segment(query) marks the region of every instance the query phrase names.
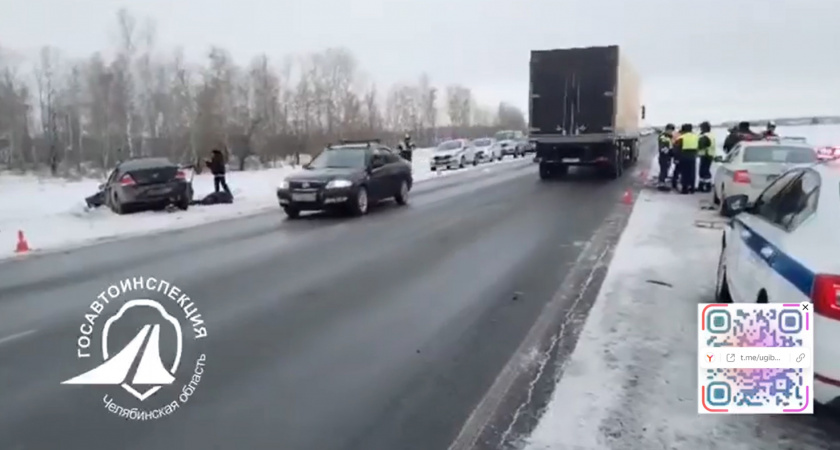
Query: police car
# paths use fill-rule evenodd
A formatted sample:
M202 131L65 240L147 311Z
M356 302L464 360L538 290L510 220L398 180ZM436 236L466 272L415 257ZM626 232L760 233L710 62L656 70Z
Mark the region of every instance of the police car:
M840 232L837 225L840 221L840 160L830 160L803 167L796 167L784 173L770 184L751 202L745 193L723 199L722 213L732 219L724 231L717 273L716 296L719 302L799 303L811 302L813 306L815 387L814 396L817 402L840 408L840 290Z

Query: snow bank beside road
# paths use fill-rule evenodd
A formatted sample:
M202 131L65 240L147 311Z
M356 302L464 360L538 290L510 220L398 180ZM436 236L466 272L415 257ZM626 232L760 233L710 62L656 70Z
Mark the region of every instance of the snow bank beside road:
M0 258L8 256L14 251L18 230L22 230L33 248L40 250L60 248L102 239L194 226L212 221L252 214L276 206L275 188L279 180L298 169L288 167L249 172L232 172L228 174L228 181L236 200L233 205L193 206L187 211L165 212L152 211L122 216L118 216L105 207L94 210L87 210L84 199L96 192L99 181L87 180L73 182L55 179L36 179L31 177L4 175L0 177ZM194 180L195 198L199 199L213 191L213 177L208 174L196 175Z
M33 250L51 250L72 247L96 241L190 227L221 220L256 214L278 208L275 192L278 182L297 169L290 167L228 173L228 183L235 197L235 203L229 205L193 206L187 211L161 212L152 211L120 216L105 208L86 210L84 199L96 192L99 180L68 181L57 179L39 179L32 176L0 175L0 259L13 256L18 230L22 230ZM433 148L415 149L412 162L415 181L419 182L466 172L473 168L437 174L428 170ZM195 199L199 199L213 191L213 177L207 173L194 178Z
M645 191L637 199L632 215L616 249L610 268L572 356L567 363L548 407L524 448L528 450L638 450L679 449L764 450L783 449L812 450L830 448L826 427L812 416L701 416L697 414L696 304L713 301L715 276L721 233L719 229L698 227L696 221L722 222L714 212L700 210L698 197Z

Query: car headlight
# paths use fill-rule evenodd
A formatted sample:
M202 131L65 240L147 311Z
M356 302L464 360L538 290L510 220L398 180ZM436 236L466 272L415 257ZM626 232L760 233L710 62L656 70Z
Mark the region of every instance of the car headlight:
M342 179L337 179L329 182L326 187L328 189L334 189L347 188L351 187L353 183L351 181Z
M280 182L277 189L280 190L285 190L289 189L289 182L285 180L284 180Z

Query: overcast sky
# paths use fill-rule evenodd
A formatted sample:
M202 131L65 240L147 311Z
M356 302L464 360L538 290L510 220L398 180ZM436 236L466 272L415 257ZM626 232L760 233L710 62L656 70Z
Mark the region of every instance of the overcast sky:
M529 50L618 43L643 77L645 102L652 122L671 122L827 114L840 114L840 1L828 0L579 0L134 0L0 0L0 45L32 54L45 44L61 47L67 55L80 56L109 47L114 40L116 10L125 5L137 16L151 16L157 23L160 44L169 47L182 46L193 59L201 58L212 43L228 48L240 63L263 51L275 57L341 45L352 50L365 70L381 84L413 80L420 72L427 71L438 86L457 81L471 87L481 103L511 102L527 110Z

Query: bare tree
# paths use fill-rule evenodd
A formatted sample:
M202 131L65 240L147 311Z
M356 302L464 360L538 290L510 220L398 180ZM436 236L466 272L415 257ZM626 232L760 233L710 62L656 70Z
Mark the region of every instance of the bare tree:
M23 169L27 160L32 161L31 140L28 117L30 113L30 94L26 84L19 74L17 62L12 56L0 49L0 164L13 168Z
M40 52L39 64L36 70L36 79L38 94L41 131L45 139L47 161L52 174L57 175L60 158L61 146L59 131L59 123L60 107L58 103L59 89L58 83L60 78L59 70L60 58L57 50L51 47L43 47Z
M136 122L135 93L133 66L137 49L136 40L137 27L135 18L124 8L118 11L117 16L118 23L119 43L118 56L113 65L113 71L116 76L118 91L116 96L118 113L123 129L123 139L129 157L135 157L135 147L134 142Z
M472 107L473 101L472 94L469 88L457 84L448 86L446 90L447 96L447 111L451 125L460 128L466 128L470 126L472 117Z
M165 52L157 48L155 22L134 16L124 8L117 13L112 58L98 53L81 60L64 59L56 49L46 47L34 64L34 97L30 92L20 62L0 50L0 165L21 168L48 166L53 173L111 168L120 159L144 156L166 156L178 161L198 164L205 153L214 148L225 150L244 168L246 160L265 163L294 154L320 151L326 143L345 137L378 137L397 141L403 132L411 132L419 142L435 142L440 128L438 113L440 92L425 73L414 82L385 87L364 76L353 53L343 48L333 48L297 57L278 58L278 67L265 55L258 55L245 67L238 66L226 50L212 46L201 64L188 64L180 50ZM445 110L454 129L444 132L470 134L474 124L516 128L522 117L515 109L500 106L498 115L476 104L468 87L453 84L446 89ZM484 129L471 134L488 132Z
M515 130L525 130L526 126L526 122L524 114L521 109L509 104L503 102L498 105L497 114L497 123L500 128Z

